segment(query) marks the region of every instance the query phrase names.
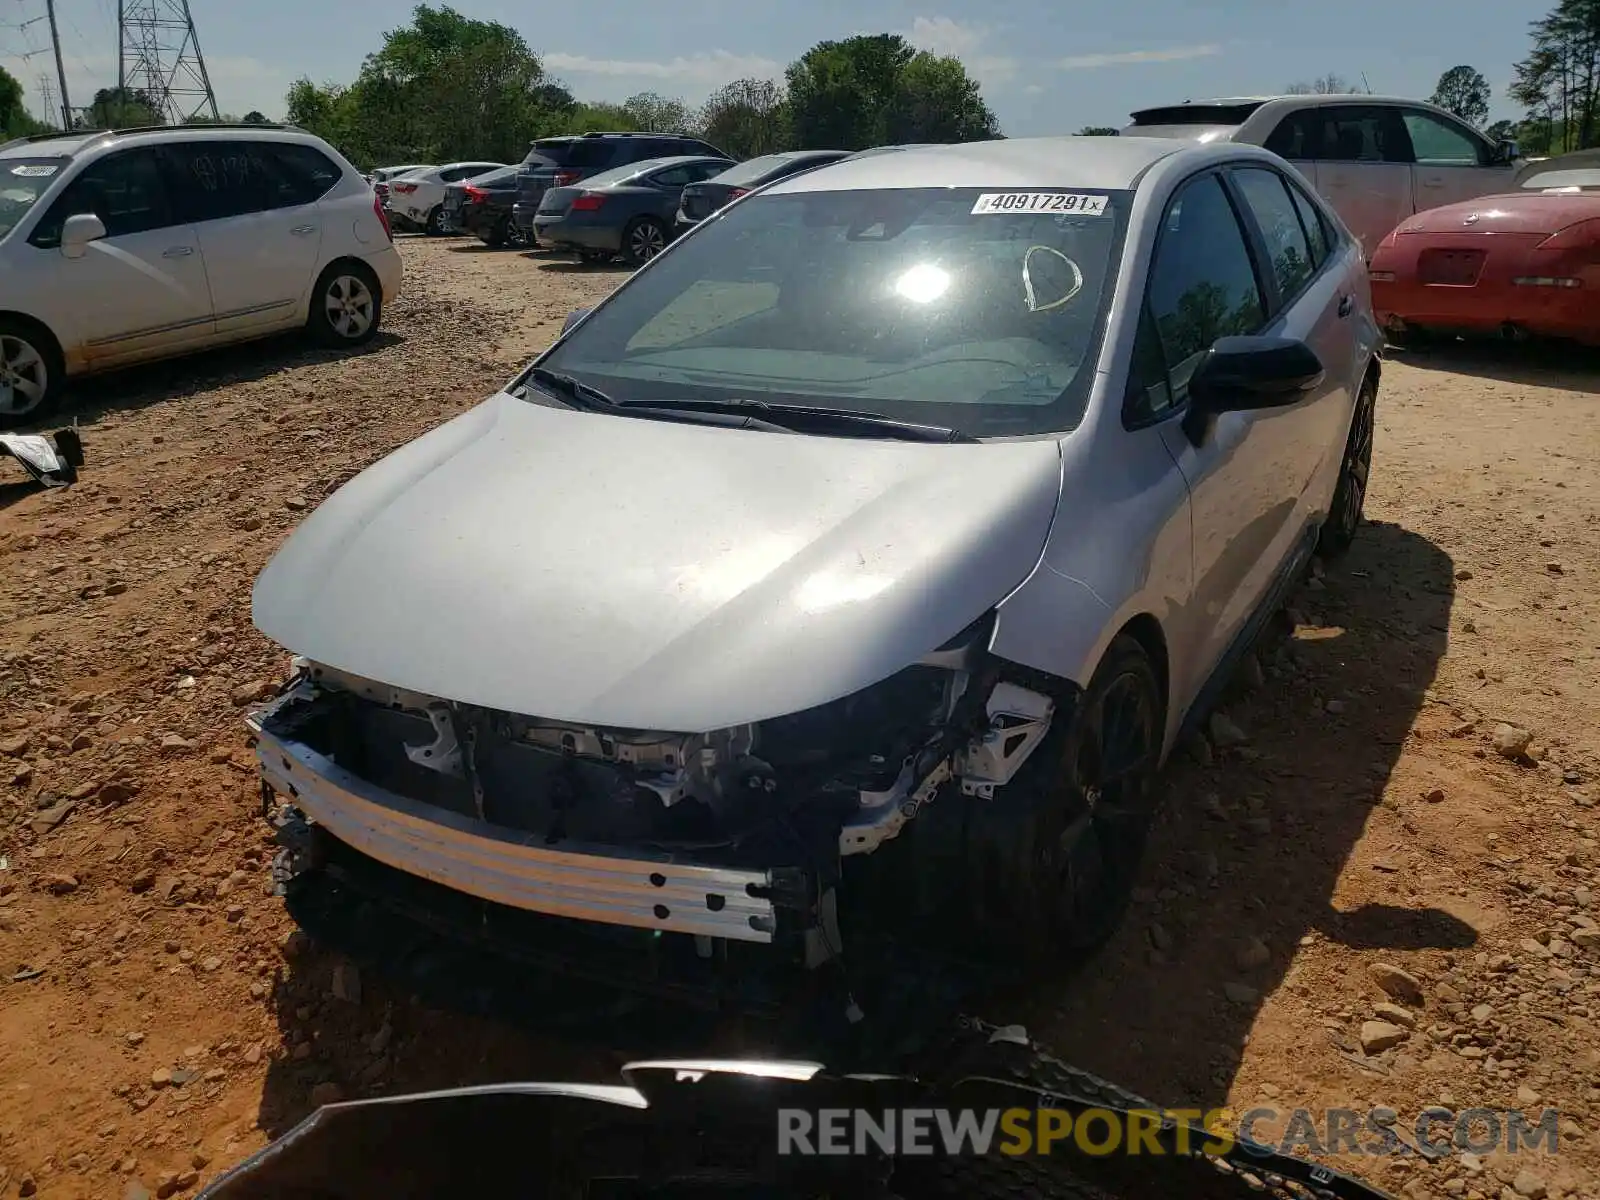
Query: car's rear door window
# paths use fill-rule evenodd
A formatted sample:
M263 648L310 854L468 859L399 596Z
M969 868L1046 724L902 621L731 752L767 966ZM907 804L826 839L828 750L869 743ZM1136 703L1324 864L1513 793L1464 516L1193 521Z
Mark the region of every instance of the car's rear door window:
M1220 336L1255 334L1266 321L1266 306L1243 229L1219 177L1209 173L1186 184L1169 206L1160 230L1146 298L1160 341L1174 399L1179 403L1186 394L1188 380L1201 357Z
M1281 304L1286 304L1298 295L1315 271L1315 260L1298 212L1284 180L1278 172L1264 168L1236 168L1231 173L1263 237Z
M160 152L173 175L174 201L187 220L197 223L263 212L284 206L285 195L293 195L293 187L286 187L277 162L263 142L205 140L164 145Z
M1412 148L1405 124L1398 109L1381 105L1330 105L1319 108L1325 124L1319 158L1326 161L1412 163Z
M1286 181L1292 199L1298 212L1308 240L1314 266L1320 268L1329 255L1332 241L1328 224L1321 213L1305 192L1292 181Z

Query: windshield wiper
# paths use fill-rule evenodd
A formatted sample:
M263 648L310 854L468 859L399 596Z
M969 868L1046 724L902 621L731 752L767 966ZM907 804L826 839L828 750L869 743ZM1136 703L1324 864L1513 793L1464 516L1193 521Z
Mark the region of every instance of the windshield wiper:
M703 399L650 401L649 407L657 410L758 415L763 421L797 432L873 434L877 433L899 440L937 443L972 442L977 440L948 427L908 422L860 411L808 405L773 404L765 401L739 397L720 400ZM624 401L622 408L632 407Z
M528 377L548 391L578 407L589 410L618 408L623 406L603 391L581 382L574 377L542 367L534 366L528 370Z
M632 402L617 401L603 391L566 374L534 366L528 373L529 378L573 406L586 411L609 411L619 415L641 418L734 427L769 432L792 433L788 426L764 419L755 413L712 408L698 409Z

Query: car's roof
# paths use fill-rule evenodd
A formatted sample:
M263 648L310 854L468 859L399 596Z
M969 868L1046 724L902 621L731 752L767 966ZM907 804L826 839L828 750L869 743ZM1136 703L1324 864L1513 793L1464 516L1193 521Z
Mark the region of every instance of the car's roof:
M697 154L695 155L679 155L655 157L620 165L605 173L628 171L634 174L643 173L672 165L713 161L725 161L721 156L715 155Z
M299 127L258 123L159 126L91 131L38 136L13 140L0 145L0 157L73 157L104 145L161 144L179 138L186 140L238 140L244 137L254 140L303 142L314 136Z
M961 144L905 147L898 152L857 155L775 184L771 191L783 193L925 187L1010 187L1126 189L1147 169L1168 156L1195 150L1193 141L1133 137L1085 136L1007 139Z
M1299 106L1314 107L1337 105L1402 105L1410 107L1437 108L1430 103L1412 98L1389 95L1374 95L1363 93L1332 93L1298 94L1285 93L1272 95L1196 98L1170 104L1151 105L1134 112L1134 117L1144 112L1160 112L1190 108L1261 106L1271 103L1286 102Z

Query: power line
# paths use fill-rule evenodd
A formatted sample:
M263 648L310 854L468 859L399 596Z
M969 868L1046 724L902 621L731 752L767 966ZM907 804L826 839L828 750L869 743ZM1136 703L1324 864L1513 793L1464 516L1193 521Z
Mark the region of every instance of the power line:
M118 90L142 94L165 121L181 124L207 112L214 121L221 118L205 64L188 0L118 0L119 51L118 58Z

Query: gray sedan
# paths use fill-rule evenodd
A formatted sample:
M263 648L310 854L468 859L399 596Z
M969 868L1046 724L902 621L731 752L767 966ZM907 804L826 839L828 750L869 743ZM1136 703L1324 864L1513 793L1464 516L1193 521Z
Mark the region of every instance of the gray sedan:
M730 159L705 156L677 156L640 161L587 178L580 184L547 190L533 219L537 243L559 250L577 251L583 261L604 262L620 253L630 265L642 265L664 249L675 233L675 218L684 186L717 176L734 164Z
M254 622L306 663L294 687L254 719L265 788L326 843L506 909L638 930L640 962L693 964L749 942L810 968L853 953L902 921L947 947L1034 963L1107 938L1128 902L1155 807L1157 774L1315 555L1339 556L1359 534L1371 458L1381 346L1359 242L1292 165L1256 146L1125 137L1004 140L861 156L781 181L713 215L585 314L501 392L376 464L322 503L257 580Z

